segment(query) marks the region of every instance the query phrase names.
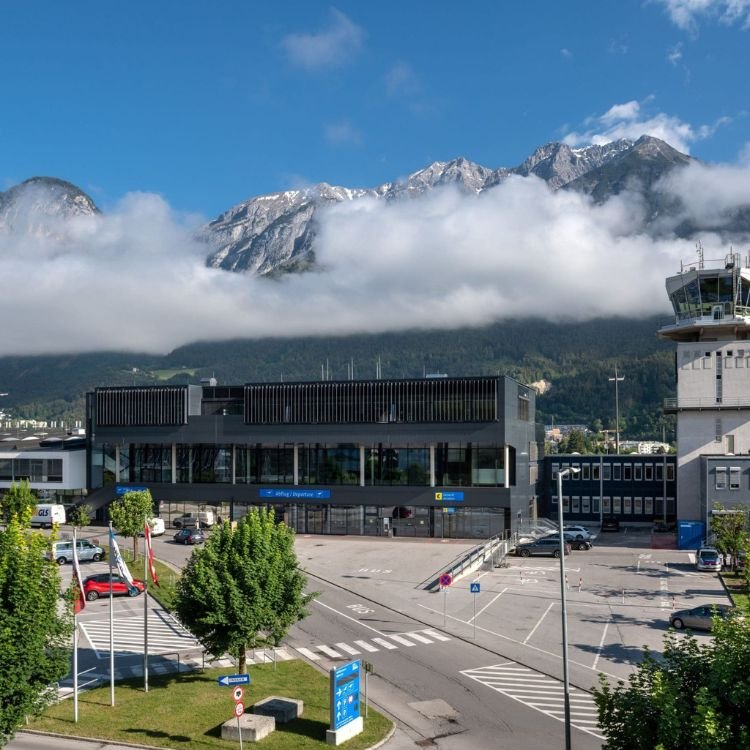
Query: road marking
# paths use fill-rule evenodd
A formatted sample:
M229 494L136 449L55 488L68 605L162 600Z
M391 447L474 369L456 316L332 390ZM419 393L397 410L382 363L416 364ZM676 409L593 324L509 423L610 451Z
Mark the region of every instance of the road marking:
M387 637L396 642L408 647L414 646L415 644L403 637L399 635L392 634L387 636Z
M354 643L362 648L366 651L371 652L376 652L380 650L365 641L361 640L355 640Z
M297 651L307 658L313 661L321 660L319 656L309 649L302 647L296 647Z
M502 591L498 593L495 597L476 614L476 619L489 607L503 594L509 589L506 586ZM474 621L475 617L472 617L468 622L469 624Z
M546 616L552 608L554 606L554 602L551 602L545 612L539 619L531 631L528 635L523 642L524 646L529 641L536 631Z
M372 638L373 642L377 643L382 646L388 650L394 650L398 647L382 638Z
M338 610L328 605L317 599L312 602L319 606L321 606L334 612L345 618L357 623L361 626L366 628L374 632L379 635L384 635L382 632L373 627L368 625L360 620Z
M601 654L606 636L608 627L611 621L608 619L604 627L603 633L601 638L597 649L597 653L591 668L595 670Z
M564 699L564 685L557 680L513 662L460 671L460 673L512 699L561 722L565 721ZM571 725L602 740L597 723L598 710L592 696L574 687L569 689Z
M333 644L338 648L350 654L351 655L355 655L361 653L360 651L352 647L347 645L346 643L340 642L340 643Z
M445 636L430 629L426 629L422 631L422 632L438 641L446 642L452 639L446 636Z
M414 632L405 633L407 636L421 643L429 644L433 641L423 636L418 633Z
M324 645L318 645L316 648L323 653L331 658L342 658L340 653L334 649L328 646Z

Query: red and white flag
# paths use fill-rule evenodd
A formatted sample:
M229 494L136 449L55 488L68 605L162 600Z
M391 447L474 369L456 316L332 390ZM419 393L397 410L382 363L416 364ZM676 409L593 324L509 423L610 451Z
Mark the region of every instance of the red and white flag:
M74 604L74 613L77 614L85 608L85 598L82 580L77 553L77 539L74 539L73 544L73 550L72 554L73 560L73 568L74 574L73 583L77 588L77 595Z
M147 521L144 526L144 536L146 541L148 562L149 569L151 578L154 584L158 586L158 580L154 565L154 559L151 538L151 530Z

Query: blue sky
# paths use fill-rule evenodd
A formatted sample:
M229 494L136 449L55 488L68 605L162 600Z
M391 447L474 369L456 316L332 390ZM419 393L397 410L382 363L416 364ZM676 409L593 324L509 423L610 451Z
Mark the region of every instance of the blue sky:
M561 2L335 2L197 2L193 0L61 3L57 0L0 0L0 190L40 173L67 179L89 192L106 209L132 190L160 194L174 210L211 217L254 195L322 181L352 187L368 187L403 176L431 162L464 156L490 167L517 165L542 143L565 138L580 144L648 131L709 162L737 163L748 143L748 71L750 67L750 0L678 0Z

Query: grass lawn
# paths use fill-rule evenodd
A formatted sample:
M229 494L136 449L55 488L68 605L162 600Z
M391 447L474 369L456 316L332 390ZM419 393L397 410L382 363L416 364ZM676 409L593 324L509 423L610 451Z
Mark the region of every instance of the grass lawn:
M230 688L217 685L218 677L232 670L214 669L203 672L183 673L179 675L151 676L149 693L144 693L142 679L120 683L115 690L115 707L111 707L109 685L84 693L79 696L79 723L73 723L73 701L68 699L51 707L29 725L28 729L118 741L125 741L169 748L201 749L230 747L236 744L221 739L221 724L232 717L233 702ZM301 750L326 747L325 733L329 726L329 690L327 677L302 661L278 662L276 672L271 664L248 667L252 683L244 687L246 707L271 695L280 695L304 700L303 717L285 724L279 724L274 732L262 741L262 747L272 750ZM371 708L362 733L345 744L347 750L363 750L386 736L391 726L391 721Z
M743 574L729 572L725 572L721 574L725 585L728 591L729 591L736 606L745 610L750 609L750 597L746 580Z

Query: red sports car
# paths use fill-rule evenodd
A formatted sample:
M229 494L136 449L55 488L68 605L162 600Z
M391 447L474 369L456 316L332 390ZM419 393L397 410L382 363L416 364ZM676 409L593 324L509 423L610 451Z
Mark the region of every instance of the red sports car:
M90 575L83 581L84 595L88 601L93 601L101 597L109 596L110 590L110 577L108 573ZM136 579L133 580L134 587L129 586L128 582L118 574L112 574L112 592L114 596L125 595L136 596L145 590L145 586L142 580Z

